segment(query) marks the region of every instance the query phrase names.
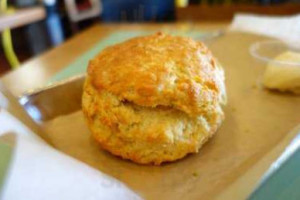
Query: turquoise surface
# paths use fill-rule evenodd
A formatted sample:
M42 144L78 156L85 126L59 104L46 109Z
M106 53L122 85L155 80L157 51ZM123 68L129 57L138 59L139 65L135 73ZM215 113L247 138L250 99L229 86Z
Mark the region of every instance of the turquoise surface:
M4 185L5 179L7 175L7 172L9 167L10 161L12 157L13 151L12 147L6 144L1 141L0 142L0 199L1 197L1 193Z
M291 152L278 168L275 169L259 186L254 192L250 195L249 200L300 200L300 135L297 135L294 140L294 142L285 150L285 154Z

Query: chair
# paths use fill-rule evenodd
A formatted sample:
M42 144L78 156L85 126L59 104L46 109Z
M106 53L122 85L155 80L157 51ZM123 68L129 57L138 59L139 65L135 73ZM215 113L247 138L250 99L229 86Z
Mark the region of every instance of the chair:
M102 8L100 0L91 0L81 1L84 3L76 3L76 0L65 0L66 9L70 20L75 23L86 19L94 17L99 16L102 10Z
M29 24L40 20L45 18L46 14L44 8L40 7L35 7L17 10L12 9L7 7L7 0L1 0L1 4L0 27L0 31L2 31L1 35L2 39L2 45L4 50L5 56L8 60L9 64L12 68L17 68L19 65L19 61L14 51L11 35L11 33L10 29Z
M157 22L168 21L173 21L175 18L175 4L174 0L150 0L152 1L146 0L102 0L103 10L101 17L104 22L134 22L157 21Z

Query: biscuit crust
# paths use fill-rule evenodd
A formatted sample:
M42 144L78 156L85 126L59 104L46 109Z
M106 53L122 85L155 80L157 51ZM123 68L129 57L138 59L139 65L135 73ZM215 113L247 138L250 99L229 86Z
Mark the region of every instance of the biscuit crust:
M91 78L93 85L99 90L106 90L118 96L119 98L128 100L138 105L149 107L155 107L159 105L166 106L171 106L183 111L191 115L196 115L203 112L207 107L216 105L224 92L224 75L217 62L204 44L185 37L173 36L161 33L152 35L143 37L138 37L116 45L107 48L90 61L88 68L88 74Z

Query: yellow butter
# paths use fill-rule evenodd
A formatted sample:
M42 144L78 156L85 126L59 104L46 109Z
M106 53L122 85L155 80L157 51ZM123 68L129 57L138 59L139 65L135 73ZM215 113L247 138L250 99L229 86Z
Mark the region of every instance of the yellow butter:
M300 94L300 53L290 51L286 51L275 58L276 61L284 61L292 63L299 63L299 67L298 65L281 64L277 64L273 62L270 62L267 67L264 75L263 82L264 86L271 89L277 89L281 91L290 91L295 93Z

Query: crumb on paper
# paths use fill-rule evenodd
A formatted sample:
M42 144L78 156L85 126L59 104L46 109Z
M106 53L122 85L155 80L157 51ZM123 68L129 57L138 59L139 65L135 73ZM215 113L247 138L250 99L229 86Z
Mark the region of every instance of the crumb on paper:
M191 174L195 177L198 177L198 173L197 172L193 172L193 174Z

